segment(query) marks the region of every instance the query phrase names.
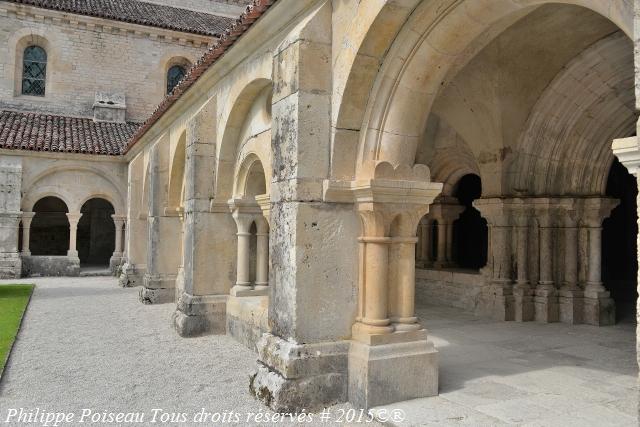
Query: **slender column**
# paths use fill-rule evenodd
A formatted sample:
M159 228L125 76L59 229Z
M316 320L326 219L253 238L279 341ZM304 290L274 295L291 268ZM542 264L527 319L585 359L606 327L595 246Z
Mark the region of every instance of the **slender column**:
M77 226L80 219L83 213L67 213L70 229L69 242L69 248L67 256L72 257L78 257L77 246Z
M354 332L369 334L381 334L393 332L388 315L388 299L387 288L389 257L389 249L390 237L365 237L360 238L361 247L363 251L361 255L362 260L360 277L362 297L361 311L354 326Z
M528 270L528 265L529 259L528 255L529 223L530 211L521 199L515 199L512 204L515 209L514 214L514 219L516 230L516 283L513 290L515 306L515 320L520 322L534 320L534 315L533 292L530 285Z
M122 236L126 217L118 215L110 215L113 219L115 226L115 245L114 256L122 256L123 249L122 244Z
M430 228L430 222L428 219L424 218L422 222L421 233L421 244L420 248L421 252L421 259L424 266L428 265L430 260L431 233Z
M261 216L256 219L257 234L256 235L257 239L256 274L255 290L260 290L267 289L269 284L268 278L269 266L269 230L267 221Z
M517 274L516 285L520 287L529 287L529 283L527 270L528 256L527 258L528 238L528 228L527 224L519 224L517 228Z
M561 289L566 290L574 290L578 289L577 282L578 284L578 229L575 223L567 225L564 230L565 244L565 251L564 282Z
M446 259L448 264L450 265L454 264L453 255L453 221L446 223Z
M22 244L22 255L27 256L31 255L30 248L30 228L32 220L35 215L35 212L22 212L22 225L23 229Z
M557 208L556 201L552 199L543 199L538 208L539 236L539 280L535 290L535 320L545 323L556 322L559 320L558 296L553 279L553 242L554 222L556 219Z
M437 257L436 261L438 266L441 267L446 266L447 262L447 224L444 219L440 218L437 223Z
M246 291L251 291L253 288L250 278L250 241L251 235L249 231L254 218L250 215L235 212L233 216L237 226L237 265L236 284L232 290L232 294L235 295L239 292Z
M586 286L585 291L592 293L605 292L606 290L601 279L601 262L602 254L601 256L602 238L602 227L589 227L589 253L588 276L587 286Z
M559 320L564 323L578 324L583 322L584 304L583 293L578 284L578 249L579 241L578 234L576 204L575 199L572 199L570 203L566 203L564 207L564 226L563 230L564 244L564 273L563 282L559 292Z
M392 270L391 278L392 286L389 287L390 315L390 319L396 331L419 330L421 327L415 314L415 265L412 253L415 251L416 239L411 237L394 237L392 240L391 250L392 258L390 262Z

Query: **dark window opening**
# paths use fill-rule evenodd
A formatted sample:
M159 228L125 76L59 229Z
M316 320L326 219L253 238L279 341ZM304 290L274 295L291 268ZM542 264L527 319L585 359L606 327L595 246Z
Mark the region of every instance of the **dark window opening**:
M45 95L47 59L47 55L44 49L38 46L29 46L24 50L23 61L22 90L23 95L41 96Z

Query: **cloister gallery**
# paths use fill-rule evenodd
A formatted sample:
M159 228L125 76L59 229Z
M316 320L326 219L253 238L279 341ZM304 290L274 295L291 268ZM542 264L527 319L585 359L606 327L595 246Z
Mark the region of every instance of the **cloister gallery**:
M346 401L364 408L438 393L438 351L429 340L428 326L415 317L416 300L451 306L504 321L609 325L635 316L637 278L637 168L640 161L634 61L639 25L632 0L256 0L211 46L141 126L132 128L121 155L105 156L8 146L2 149L2 272L6 277L42 271L55 274L76 274L84 264L110 264L122 286L139 286L142 304L175 303L173 323L179 335L230 334L257 352L257 363L248 388L273 410L300 410Z

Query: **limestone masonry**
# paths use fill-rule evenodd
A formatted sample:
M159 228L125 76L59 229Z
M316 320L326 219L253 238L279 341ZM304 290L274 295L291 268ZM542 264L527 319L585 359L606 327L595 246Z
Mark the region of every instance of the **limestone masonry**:
M360 409L438 394L438 351L416 313L416 303L441 304L502 321L610 325L637 314L637 177L640 157L634 52L638 52L638 0L345 0L92 0L84 4L42 0L0 1L0 276L77 275L85 268L108 267L124 287L138 287L141 304L174 304L172 323L179 335L229 334L258 354L247 387L255 397L276 411L309 411L347 400Z

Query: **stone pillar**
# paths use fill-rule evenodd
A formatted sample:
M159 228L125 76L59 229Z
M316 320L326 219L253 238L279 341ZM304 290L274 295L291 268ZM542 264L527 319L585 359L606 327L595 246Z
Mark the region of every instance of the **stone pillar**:
M69 249L67 255L70 258L74 258L79 260L77 248L77 229L78 223L83 213L66 213L69 224Z
M578 217L577 208L575 199L571 199L564 202L561 212L563 216L564 255L562 258L564 261L564 280L559 291L559 320L564 323L578 324L583 322L583 294L582 290L578 285Z
M32 220L35 215L35 212L23 212L21 217L22 221L22 252L21 250L23 256L31 256L30 247L30 228Z
M19 156L4 156L0 161L0 279L9 279L20 278L22 271L22 261L18 249L18 242L19 224L21 215L22 173L22 158Z
M257 346L258 360L256 370L250 378L250 389L255 396L276 411L290 412L315 410L347 399L349 337L356 306L357 248L358 220L351 205L343 205L323 198L323 182L330 176L331 130L331 33L332 17L331 3L321 2L308 9L301 25L294 28L287 38L292 41L274 52L272 112L272 166L270 232L270 299L268 317L270 332L263 335Z
M557 217L557 206L555 206L554 201L549 199L537 199L536 212L539 228L539 281L535 290L535 320L544 323L557 322L559 319L558 296L553 278L553 262L554 234Z
M112 273L116 273L123 260L123 246L122 237L126 219L126 216L113 214L115 215L111 215L114 222L115 228L115 247L114 252L110 260L110 269Z
M588 267L587 280L584 290L584 323L600 326L615 324L615 304L602 282L601 272L602 258L602 222L618 204L618 200L605 198L588 198L582 200L583 222L588 230Z
M139 298L143 304L158 304L175 302L175 287L179 262L175 252L176 246L172 243L179 234L180 227L179 212L172 208L166 206L166 183L168 179L168 159L169 141L163 138L152 147L149 157L149 193L147 249L147 262L143 288L140 289Z
M503 199L492 198L478 199L473 202L474 207L480 211L482 215L487 221L489 229L490 249L487 264L488 281L483 288L477 312L482 315L488 315L497 320L515 320L515 308L513 290L511 248L511 234L512 228L509 210Z
M143 186L144 156L141 152L128 164L127 209L127 213L125 233L125 248L124 252L126 255L120 268L120 275L117 281L121 287L134 287L142 285L145 272L146 272L147 246L147 238L146 234L148 225L147 220L148 208L141 205Z
M513 221L515 226L516 238L516 282L514 286L515 320L520 322L534 320L534 312L533 291L531 287L528 273L529 251L529 223L531 215L530 207L522 199L515 199L512 208Z
M416 252L418 256L419 266L425 268L431 266L431 250L432 240L431 224L429 219L426 216L421 219L419 229L419 246Z
M185 176L182 262L184 278L178 297L176 310L172 317L175 329L182 336L196 336L210 334L224 334L226 330L226 304L235 274L236 240L236 228L226 200L215 199L214 192L217 130L216 98L207 103L192 119L187 122L186 131Z

